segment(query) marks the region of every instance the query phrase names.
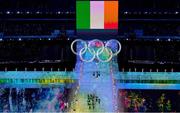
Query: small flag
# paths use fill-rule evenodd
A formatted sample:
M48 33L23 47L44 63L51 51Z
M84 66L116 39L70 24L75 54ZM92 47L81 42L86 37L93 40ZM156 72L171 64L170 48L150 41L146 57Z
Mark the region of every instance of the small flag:
M76 19L77 29L81 29L79 30L86 29L118 29L118 1L77 1L76 4Z

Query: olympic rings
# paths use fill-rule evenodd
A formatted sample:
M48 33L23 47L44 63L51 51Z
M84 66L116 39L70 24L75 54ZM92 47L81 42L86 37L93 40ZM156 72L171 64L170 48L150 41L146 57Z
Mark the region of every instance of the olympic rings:
M118 40L112 39L107 42L105 47L109 46L107 45L111 43L110 42L114 41L118 44L119 48L117 52L113 54L113 57L118 55L120 53L121 49L121 44Z
M76 55L80 55L78 53L74 51L73 47L76 42L83 42L85 46L86 50L84 50L83 55L85 53L87 49L87 45L85 41L80 39L76 39L76 40L72 42L71 47L72 52Z
M99 61L104 62L108 62L112 59L113 55L112 51L110 50L107 49L109 48L105 48L106 51L110 51L110 56L107 60L103 60L99 57L100 53L100 51L99 53L100 49L97 51L97 57Z
M119 41L114 39L110 40L105 43L102 41L98 39L95 39L88 42L89 41L85 41L81 39L77 39L73 41L71 45L71 49L74 54L80 56L80 59L84 62L93 62L93 60L97 59L98 61L103 62L107 62L111 61L114 56L116 56L120 53L121 49L121 43ZM76 52L74 49L74 44L78 42L80 42L80 46L82 46L82 48L78 48L79 52ZM91 58L87 60L84 58L84 54L85 56L88 51L90 55L91 53ZM105 52L106 53L107 53L107 55L105 54L105 56L108 58L104 59L100 57L104 55ZM110 46L114 46L116 47L116 51L111 50L114 49L109 47ZM83 43L83 47L82 45ZM79 47L78 45L77 47ZM118 49L117 47L118 45Z

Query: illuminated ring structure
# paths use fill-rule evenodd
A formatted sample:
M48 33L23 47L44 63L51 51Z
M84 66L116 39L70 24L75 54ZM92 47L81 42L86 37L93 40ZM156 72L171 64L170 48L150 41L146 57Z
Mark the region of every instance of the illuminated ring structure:
M110 62L108 61L112 60L113 57L118 55L120 53L121 49L121 43L117 40L113 39L108 41L105 43L103 41L96 39L92 40L88 42L85 41L81 39L77 39L73 41L71 45L71 49L74 54L80 56L80 59L85 62L91 62L97 58L99 60L97 61L104 62ZM79 52L79 53L74 50L74 44L76 43L79 42L83 45ZM109 56L108 59L104 60L101 57L100 59L100 55L105 51L107 52ZM110 47L109 47L111 44L112 43L113 45L118 44L118 46L119 46L117 51L115 52L114 53ZM89 52L92 56L93 57L88 60L84 59L83 56L86 52ZM98 45L97 49L98 48L96 51L92 46L94 43L97 46Z

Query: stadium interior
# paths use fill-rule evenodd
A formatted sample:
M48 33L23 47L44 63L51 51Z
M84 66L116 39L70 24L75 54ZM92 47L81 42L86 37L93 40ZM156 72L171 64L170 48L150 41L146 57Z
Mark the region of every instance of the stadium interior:
M82 37L77 26L78 22L78 4L84 0L0 0L0 104L0 112L92 112L180 112L180 86L179 78L180 66L180 0L107 0L109 3L113 1L118 3L118 27L115 31L115 35L110 34L103 29L102 34L98 34L99 31L96 29L88 35L88 29ZM120 48L120 53L113 56L110 62L104 63L97 61L100 49L96 51L92 48L87 50L89 53L84 52L94 39L99 39L94 41L98 47L108 43L114 49ZM97 59L91 62L84 62L93 55L87 56L93 53L91 49L96 52ZM83 37L83 42L77 43L73 46L79 55L72 53L72 43ZM106 0L85 0L94 3L106 2ZM81 49L82 43L88 42L85 47ZM120 42L121 48L115 42ZM81 59L83 52L85 60ZM110 43L112 38L114 42Z

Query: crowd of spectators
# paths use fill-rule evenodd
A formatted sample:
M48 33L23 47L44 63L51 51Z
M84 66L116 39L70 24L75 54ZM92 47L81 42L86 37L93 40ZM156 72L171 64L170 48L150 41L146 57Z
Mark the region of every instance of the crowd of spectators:
M148 42L144 41L130 41L130 40L126 42L122 42L122 47L123 47L120 54L119 55L119 60L121 63L126 62L125 64L129 61L139 61L137 60L144 61L151 61L155 63L160 62L165 63L169 62L172 63L172 62L176 63L180 62L179 56L180 54L179 52L180 50L178 46L179 46L179 42L173 41L164 41L160 42L156 41L152 41ZM141 63L143 63L142 61Z
M1 62L6 61L34 61L51 60L53 61L57 60L66 61L71 61L76 60L71 57L74 56L71 51L70 46L71 41L61 40L53 40L51 41L20 41L2 42L0 44L0 55L1 53L0 60Z
M44 35L52 35L50 34L54 32L54 30L71 29L75 29L75 23L69 22L70 23L62 22L53 22L55 23L50 22L44 23L46 22L23 22L23 21L19 23L17 22L0 22L0 33L2 33L6 36L21 36ZM180 27L177 22L130 22L126 21L128 22L121 22L119 28L119 34L122 35L126 35L124 36L130 35L134 33L134 35L138 35L138 32L136 31L140 31L140 35L147 36L179 36L180 34Z
M20 25L16 24L18 25L8 25L4 28L6 29L3 29L3 33L6 35L17 35L15 36L24 35L50 35L53 29L51 28L52 27L44 24L26 24Z
M71 45L72 40L67 40L67 37L63 36L58 39L60 40L50 40L52 41L46 40L39 40L25 41L27 40L21 41L1 41L0 44L0 55L1 53L0 60L1 62L6 61L31 61L52 60L71 61L75 61L75 56L71 51L70 45ZM179 55L180 55L179 51L180 51L179 47L179 42L173 41L139 41L133 40L135 41L128 40L130 41L121 41L123 47L118 57L119 58L119 62L124 63L126 63L130 61L150 61L154 62L171 63L176 63L180 62ZM72 60L72 56L74 56L73 58Z
M70 10L68 11L74 10L75 12L75 0L68 0L64 1L60 0L43 0L43 3L42 0L25 0L27 1L21 0L1 0L0 3L0 10L22 10L37 11L35 10L44 11L65 11Z
M137 35L139 34L135 31L141 31L141 35L140 33L139 35L148 36L179 36L180 34L180 27L178 23L176 22L165 22L167 21L161 22L147 22L149 21L145 22L127 22L129 21L121 23L120 28L120 34L122 35L126 34L127 35L134 33L134 35Z
M64 24L52 23L43 23L33 22L35 23L29 22L23 22L19 23L13 22L10 23L6 22L8 23L1 22L0 25L0 33L3 33L5 37L6 36L26 36L43 35L51 35L54 31L55 30L62 30L64 26L62 25Z

